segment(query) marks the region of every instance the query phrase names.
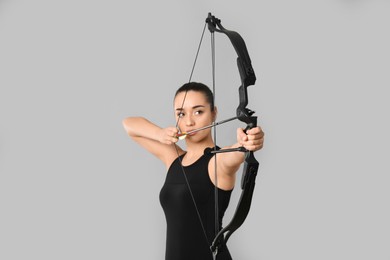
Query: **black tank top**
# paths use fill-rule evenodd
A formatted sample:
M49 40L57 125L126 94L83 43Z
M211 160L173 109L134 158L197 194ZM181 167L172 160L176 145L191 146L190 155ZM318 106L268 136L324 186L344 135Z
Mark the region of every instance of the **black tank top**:
M210 179L208 169L208 164L213 155L209 153L206 153L195 162L188 166L183 166L192 191L207 236L207 240L200 223L199 218L187 186L180 161L185 156L183 155L177 158L172 164L168 170L165 182L160 193L160 201L166 217L167 225L166 250L166 260L213 260L210 246L215 236L215 206L214 185ZM231 192L218 189L219 225L220 230L222 227L222 219L230 200ZM223 247L217 255L217 260L230 260L232 259L227 248Z

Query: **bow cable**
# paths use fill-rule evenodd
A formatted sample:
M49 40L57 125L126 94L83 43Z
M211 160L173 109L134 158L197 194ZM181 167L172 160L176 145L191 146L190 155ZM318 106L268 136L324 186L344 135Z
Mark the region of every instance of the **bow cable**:
M218 187L217 166L217 154L215 154L214 157L214 191L215 223L215 235L216 237L219 231L219 208ZM213 91L214 107L216 103L216 101L215 103L216 91L216 81L215 70L216 66L215 51L215 35L213 31L211 34L211 41L212 63L212 77ZM214 152L217 151L217 128L215 127L213 128L214 136ZM215 125L215 119L214 117L213 125Z

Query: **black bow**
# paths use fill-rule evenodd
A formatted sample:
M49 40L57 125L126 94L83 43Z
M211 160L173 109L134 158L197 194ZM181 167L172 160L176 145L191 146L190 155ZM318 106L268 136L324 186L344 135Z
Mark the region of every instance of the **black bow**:
M237 59L237 63L241 79L241 85L239 88L239 105L237 108L236 113L237 119L247 124L246 130L253 128L257 126L257 117L252 115L255 112L247 108L248 102L248 98L247 87L255 84L256 78L244 40L237 32L225 29L221 24L221 20L209 13L206 22L211 33L218 32L227 35L231 42L238 56ZM242 191L239 202L233 217L229 224L224 227L216 236L213 241L211 247L212 252L216 255L219 247L225 244L234 231L238 229L244 222L249 212L255 185L255 179L257 175L259 164L255 158L253 152L240 148L239 151L243 151L246 153L241 184ZM227 151L222 150L221 150L215 152L225 152Z

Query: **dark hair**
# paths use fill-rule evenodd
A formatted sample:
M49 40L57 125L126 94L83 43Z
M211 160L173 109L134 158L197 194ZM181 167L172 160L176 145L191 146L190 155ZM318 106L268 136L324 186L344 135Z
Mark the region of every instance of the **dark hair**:
M194 91L203 93L205 96L207 101L210 105L211 111L214 111L214 97L212 92L209 87L202 83L196 82L190 82L185 84L178 89L175 94L175 98L179 93L183 92Z

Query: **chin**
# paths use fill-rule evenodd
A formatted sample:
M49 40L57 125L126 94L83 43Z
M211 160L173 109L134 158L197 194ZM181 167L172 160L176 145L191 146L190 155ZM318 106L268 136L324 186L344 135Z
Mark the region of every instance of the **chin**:
M199 135L199 133L196 134L192 136L189 136L188 141L195 143L200 143L208 139L206 138L209 136L205 135Z

